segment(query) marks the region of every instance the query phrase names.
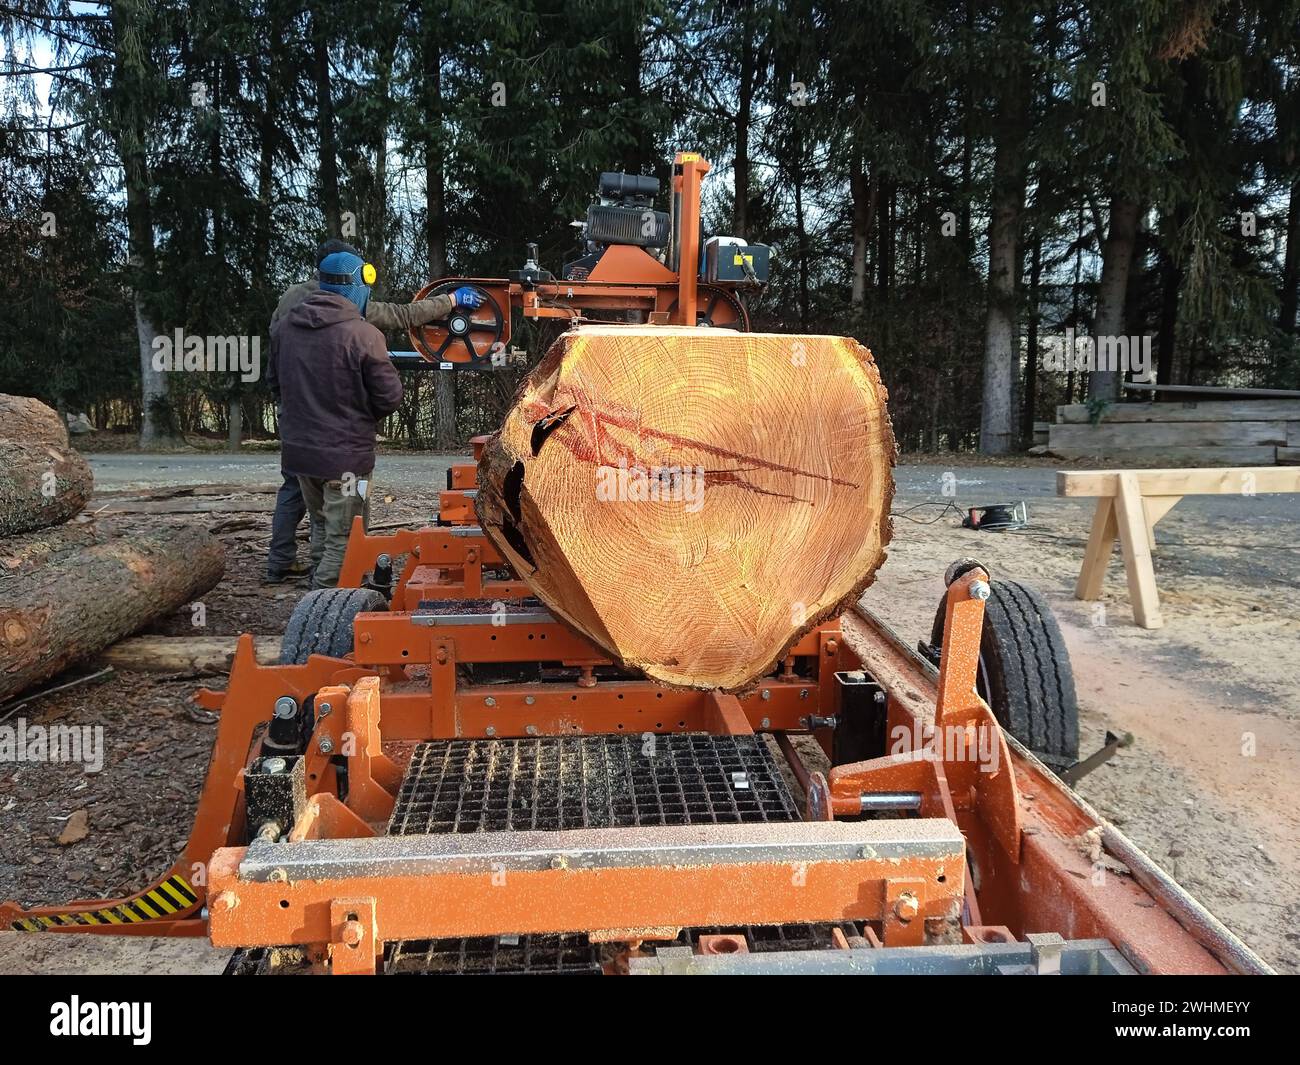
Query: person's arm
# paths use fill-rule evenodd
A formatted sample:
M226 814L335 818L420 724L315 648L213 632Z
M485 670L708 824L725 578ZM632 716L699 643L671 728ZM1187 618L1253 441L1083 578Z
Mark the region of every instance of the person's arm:
M453 306L451 295L441 295L407 304L385 303L372 300L368 302L364 316L366 321L385 333L404 333L412 328L449 317Z
M362 342L365 348L361 365L362 378L368 406L377 422L397 410L402 398L403 390L400 378L389 357L386 343L381 333L373 329L367 329Z

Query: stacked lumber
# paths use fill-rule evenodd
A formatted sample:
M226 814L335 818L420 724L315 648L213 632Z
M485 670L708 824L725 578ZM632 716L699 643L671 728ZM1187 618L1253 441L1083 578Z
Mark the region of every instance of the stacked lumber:
M213 587L224 573L224 551L220 542L203 529L187 526L113 532L80 513L93 490L93 477L86 461L68 446L67 430L57 412L29 397L0 396L0 701L19 693L143 627Z
M501 430L486 443L479 463L477 514L486 534L550 610L619 663L670 685L738 691L771 669L804 632L842 610L872 581L889 541L895 447L883 388L870 352L848 338L734 333L710 329L595 326L564 334L524 382Z
M1257 466L1300 462L1300 399L1241 399L1152 403L1121 403L1106 407L1094 425L1087 405L1058 406L1056 423L1049 428L1049 453L1062 458L1097 458L1134 465L1161 466L1174 462L1203 466Z

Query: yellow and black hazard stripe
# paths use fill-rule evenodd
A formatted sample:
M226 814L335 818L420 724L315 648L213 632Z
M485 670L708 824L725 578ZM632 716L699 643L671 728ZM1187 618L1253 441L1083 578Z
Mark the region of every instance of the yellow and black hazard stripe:
M129 925L171 917L191 908L198 900L190 884L182 877L176 874L149 891L113 907L20 918L11 923L14 930L32 932L58 927L85 927L115 925Z

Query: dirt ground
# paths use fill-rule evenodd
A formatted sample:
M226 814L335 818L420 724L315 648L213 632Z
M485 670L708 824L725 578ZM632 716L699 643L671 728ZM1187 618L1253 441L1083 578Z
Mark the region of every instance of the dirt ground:
M1082 782L1079 790L1269 962L1282 971L1300 972L1300 906L1288 889L1300 880L1300 653L1295 526L1276 522L1216 524L1176 508L1159 526L1157 564L1167 625L1151 632L1133 626L1118 557L1113 561L1101 607L1071 598L1091 510L1080 501L1039 500L1031 529L1005 534L972 533L949 514L929 525L898 519L888 561L864 600L910 641L927 635L948 561L973 554L999 575L1038 585L1057 611L1072 654L1081 705L1083 755L1100 746L1106 730L1133 735L1132 744ZM0 897L44 903L128 893L167 869L187 833L214 736L213 717L186 700L201 682L220 688L225 679L119 673L109 678L39 698L15 710L29 724L103 725L106 751L103 771L87 774L77 765L0 764ZM202 521L227 544L227 576L205 599L206 626L196 631L188 608L164 619L150 631L172 635L279 634L302 588L259 584L270 514L264 512L99 518L111 522ZM0 933L0 972L219 972L226 956L201 942ZM434 512L436 489L401 489L374 504L373 524L420 523ZM901 511L924 497L901 492L894 509ZM85 820L85 834L67 830Z

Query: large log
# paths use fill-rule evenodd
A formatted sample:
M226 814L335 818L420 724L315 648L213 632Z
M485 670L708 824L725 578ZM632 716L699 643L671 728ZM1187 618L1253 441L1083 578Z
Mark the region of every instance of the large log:
M0 393L0 438L65 447L69 446L69 436L65 421L56 410L34 398Z
M75 450L50 443L0 438L0 536L12 536L65 522L84 507L93 490L93 475L85 459Z
M5 700L149 624L153 620L192 601L217 584L224 571L224 549L220 541L199 527L183 526L112 536L87 524L75 524L5 541L0 547L0 700Z
M477 514L484 530L547 607L613 659L668 684L739 690L772 668L803 632L840 611L872 581L889 541L895 447L879 375L869 351L847 338L736 333L709 329L595 326L564 334L525 381L500 431L486 444L480 463Z

